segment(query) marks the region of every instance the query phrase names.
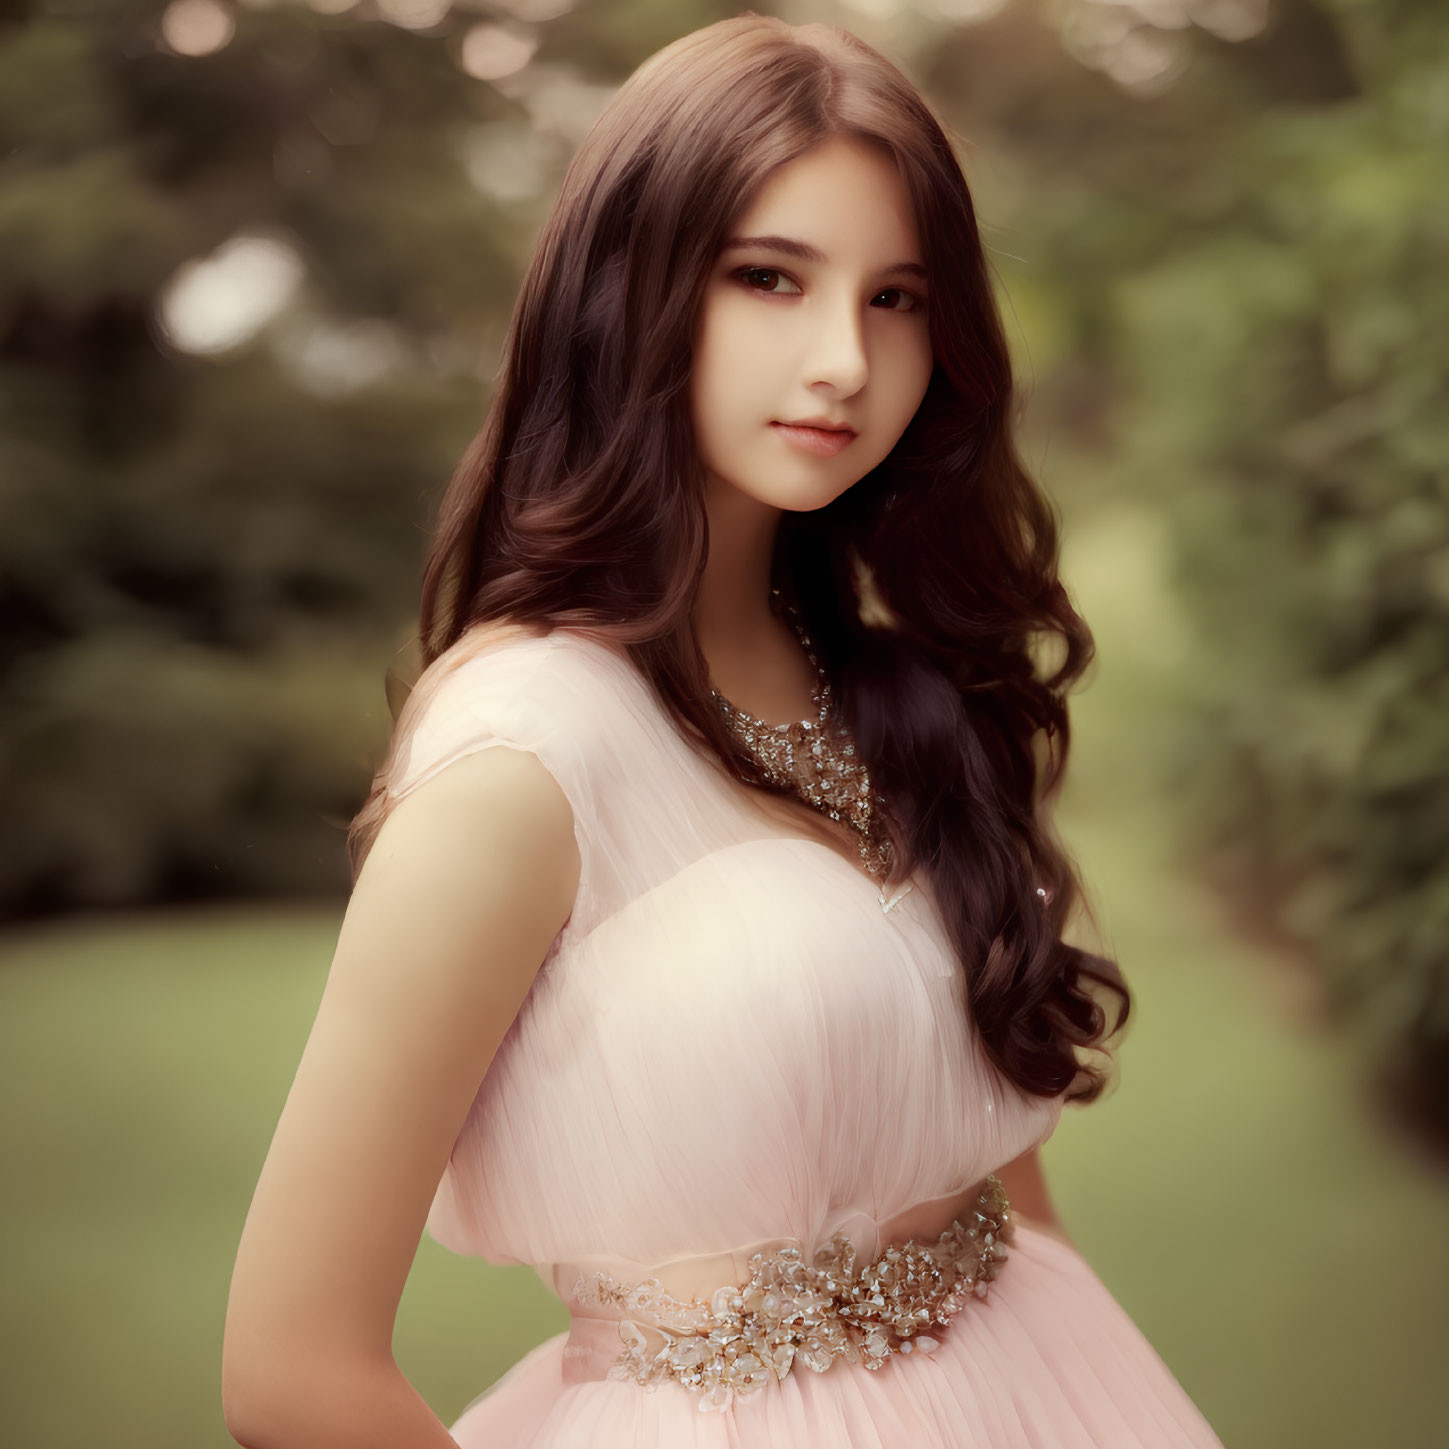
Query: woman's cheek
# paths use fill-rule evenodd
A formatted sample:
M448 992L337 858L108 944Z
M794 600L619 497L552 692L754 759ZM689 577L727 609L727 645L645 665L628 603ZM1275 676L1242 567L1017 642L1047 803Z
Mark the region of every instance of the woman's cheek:
M726 320L726 324L722 329L721 355L726 368L732 373L745 366L757 366L764 361L768 339L757 320L736 309Z

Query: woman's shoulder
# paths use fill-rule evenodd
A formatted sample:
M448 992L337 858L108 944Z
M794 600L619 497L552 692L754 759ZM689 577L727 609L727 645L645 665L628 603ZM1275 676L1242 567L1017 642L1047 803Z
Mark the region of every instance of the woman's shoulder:
M610 658L623 663L625 657L600 641L572 629L502 618L471 624L416 675L413 691L429 696L439 692L455 693L469 684L485 685L491 680L512 689L549 661L552 674L600 666Z
M473 624L424 669L409 692L396 721L386 774L389 794L402 797L454 761L497 744L534 752L546 763L574 802L599 792L638 746L636 722L645 709L622 672L628 664L604 643L571 630L549 629L505 619Z
M629 664L627 652L623 645L582 627L541 624L537 622L498 618L469 625L451 646L436 658L432 667L452 668L475 658L490 657L506 652L524 657L539 658L554 656L621 665Z
M470 625L422 674L415 687L417 711L436 717L458 713L486 712L534 729L559 730L581 738L610 729L611 723L636 723L641 716L652 715L649 688L623 646L591 632L566 626L547 626L504 618Z

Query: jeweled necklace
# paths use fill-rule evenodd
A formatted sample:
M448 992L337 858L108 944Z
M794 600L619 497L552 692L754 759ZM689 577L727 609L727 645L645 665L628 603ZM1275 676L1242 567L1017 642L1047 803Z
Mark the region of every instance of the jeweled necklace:
M783 612L797 635L816 676L811 692L817 718L781 724L768 723L737 708L716 690L710 690L729 728L771 782L790 791L809 806L854 829L865 869L879 884L887 877L894 858L892 842L881 821L878 794L872 790L868 768L858 755L852 737L836 717L832 691L797 609L785 601L780 587L771 589L771 602L777 613ZM882 908L889 910L903 892L887 904L882 893Z

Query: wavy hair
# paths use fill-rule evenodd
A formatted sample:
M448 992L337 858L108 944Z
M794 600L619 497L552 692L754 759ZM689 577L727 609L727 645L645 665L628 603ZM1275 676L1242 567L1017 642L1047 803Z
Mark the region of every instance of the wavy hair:
M880 788L900 874L924 866L967 979L969 1013L993 1063L1027 1093L1094 1101L1109 1080L1094 1056L1127 1020L1132 998L1115 961L1064 942L1063 932L1084 891L1047 810L1059 788L1071 737L1065 695L1093 658L1093 639L1058 578L1058 519L1025 469L1013 441L1014 375L968 187L946 131L906 76L848 31L745 13L693 32L652 56L619 88L572 160L521 287L488 416L446 489L424 568L418 642L425 667L475 625L494 620L576 629L627 652L685 735L746 785L772 790L720 718L690 616L708 552L704 475L693 440L688 394L694 329L710 271L732 221L769 172L837 134L887 147L909 188L928 273L933 372L918 410L890 455L826 508L781 516L772 578L800 610L858 748ZM355 874L385 814L385 766L348 834ZM1110 1032L1100 991L1119 1002ZM1036 655L1058 656L1048 675Z

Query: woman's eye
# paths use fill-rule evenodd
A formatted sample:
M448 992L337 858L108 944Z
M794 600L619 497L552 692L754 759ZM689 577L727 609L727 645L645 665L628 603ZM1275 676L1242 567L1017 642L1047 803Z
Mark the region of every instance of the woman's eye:
M796 295L802 289L782 270L760 266L751 266L739 270L733 275L752 291L768 295ZM900 288L889 288L875 294L873 302L883 298L889 299L885 309L903 312L914 312L924 309L924 300L910 291Z
M924 305L922 300L911 292L898 288L890 288L876 294L877 298L884 297L896 299L899 305L890 305L887 310L910 311L918 310Z
M751 289L773 295L778 295L786 292L794 286L782 271L764 267L747 267L735 274ZM770 285L771 278L779 285Z

